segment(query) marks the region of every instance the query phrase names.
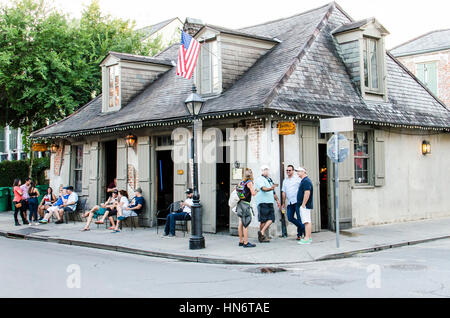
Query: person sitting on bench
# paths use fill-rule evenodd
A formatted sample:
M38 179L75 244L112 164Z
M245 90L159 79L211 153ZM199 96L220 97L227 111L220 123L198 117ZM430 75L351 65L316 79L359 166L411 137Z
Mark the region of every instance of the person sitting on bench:
M52 216L55 216L59 222L61 220L59 212L60 208L63 206L65 199L66 201L69 197L69 193L68 195L66 188L61 189L61 195L56 203L52 206L47 209L47 212L42 220L38 222L42 224L47 224Z
M64 204L62 206L59 210L59 214L60 218L59 219L55 224L60 224L64 223L63 218L65 212L70 213L74 213L76 210L78 202L78 196L76 192L74 192L74 188L71 186L64 188L66 189L69 196L67 200L63 200Z
M93 218L99 215L105 215L105 212L106 214L108 208L114 208L114 203L117 202L118 194L118 190L113 190L115 191L112 191L111 195L106 202L101 204L94 207L89 211L84 214L84 217L87 217L87 222L85 227L80 231L90 231L90 222L91 224ZM109 218L111 222L111 224L114 224L114 220L111 215Z
M117 211L118 215L116 227L114 231L115 232L121 232L117 229L119 229L120 222L130 217L135 217L139 215L143 210L144 205L145 201L142 195L142 190L143 189L139 188L135 190L135 197L132 199L130 204L126 206L122 206L118 207Z
M176 221L179 220L187 220L187 221L191 220L191 210L193 203L193 190L189 188L186 192L187 198L184 202L181 203L181 206L182 212L170 213L167 217L164 234L163 236L166 237L175 237L175 229Z

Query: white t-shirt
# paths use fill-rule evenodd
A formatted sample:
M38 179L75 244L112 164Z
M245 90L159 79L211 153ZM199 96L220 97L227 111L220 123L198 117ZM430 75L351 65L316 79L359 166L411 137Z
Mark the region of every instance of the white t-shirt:
M188 213L190 216L191 214L191 208L189 206L185 206L183 209L183 212ZM192 199L189 198L184 201L185 204L189 204L191 207L193 204L193 199Z
M120 200L120 204L119 202L120 205L123 209L128 207L129 203L129 201L127 197L123 196Z
M74 204L66 206L74 211L75 211L77 206L78 201L78 197L77 193L73 192L68 196L67 203L74 203Z

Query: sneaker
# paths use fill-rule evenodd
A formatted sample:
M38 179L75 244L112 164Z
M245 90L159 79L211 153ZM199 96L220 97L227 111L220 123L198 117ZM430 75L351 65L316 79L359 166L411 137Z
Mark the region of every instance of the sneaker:
M65 222L62 220L58 220L60 221L56 221L55 224L62 224Z
M269 237L265 237L265 235L262 240L262 241L259 242L263 243L270 243L271 241Z
M48 224L48 220L43 219L38 222L41 224Z
M240 242L239 245L239 247L243 247L244 245L245 244Z
M261 231L258 231L258 239L260 243L263 241L264 236Z
M298 244L303 245L310 245L312 243L312 239L310 238L309 240L305 240L303 239L299 242L298 243Z
M256 245L249 242L246 244L242 246L245 248L252 248L256 247Z
M36 221L34 225L37 226L40 224L37 222Z

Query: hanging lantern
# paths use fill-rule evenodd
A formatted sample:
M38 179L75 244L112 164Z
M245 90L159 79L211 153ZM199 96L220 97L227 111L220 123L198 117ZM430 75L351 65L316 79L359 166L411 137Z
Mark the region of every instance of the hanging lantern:
M431 154L431 143L428 141L423 141L422 146L422 154L425 155Z
M132 147L134 147L135 146L137 141L137 137L134 135L131 134L127 136L126 135L125 139L127 146Z
M58 150L59 146L56 144L52 144L50 147L50 149L52 153L56 153Z

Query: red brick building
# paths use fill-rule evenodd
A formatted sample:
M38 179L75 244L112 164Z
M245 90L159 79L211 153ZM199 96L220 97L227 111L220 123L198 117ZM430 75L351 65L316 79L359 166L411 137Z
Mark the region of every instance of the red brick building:
M392 49L390 52L401 62L429 88L431 92L435 94L439 98L450 108L450 29L442 30L433 31L411 40Z

